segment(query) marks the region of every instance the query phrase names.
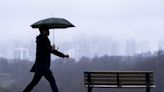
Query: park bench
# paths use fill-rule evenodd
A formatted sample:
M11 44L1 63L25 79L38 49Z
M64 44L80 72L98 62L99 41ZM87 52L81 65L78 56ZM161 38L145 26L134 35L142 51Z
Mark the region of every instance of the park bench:
M152 71L117 71L113 72L115 71L109 72L109 71L104 72L100 71L102 72L96 71L88 71L84 72L84 83L88 90L88 92L92 92L92 88L145 88L146 90L146 92L150 92L150 88L154 88L155 86L154 82L153 73Z

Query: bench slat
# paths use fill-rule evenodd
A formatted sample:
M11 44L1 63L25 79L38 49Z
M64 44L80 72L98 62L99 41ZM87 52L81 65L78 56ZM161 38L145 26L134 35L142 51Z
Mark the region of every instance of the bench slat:
M92 85L89 87L102 88L118 88L118 86L116 85ZM146 86L144 85L124 85L119 87L123 88L146 88ZM156 85L152 85L151 87L150 85L150 88L154 88L155 86ZM87 87L89 86L87 85L86 85Z

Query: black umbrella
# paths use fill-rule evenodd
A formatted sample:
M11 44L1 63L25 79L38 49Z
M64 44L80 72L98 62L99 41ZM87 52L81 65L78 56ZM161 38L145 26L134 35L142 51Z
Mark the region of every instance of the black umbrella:
M75 27L75 26L65 19L61 18L57 18L51 17L53 18L49 18L41 20L31 25L32 28L40 28L41 26L45 26L49 28L50 29L62 29L60 28L64 29L63 28ZM53 32L53 46L54 44L54 30Z
M45 26L49 27L51 29L66 28L71 27L75 27L75 26L65 19L61 18L55 18L51 17L53 18L49 18L41 20L31 25L32 28L38 28L44 25Z

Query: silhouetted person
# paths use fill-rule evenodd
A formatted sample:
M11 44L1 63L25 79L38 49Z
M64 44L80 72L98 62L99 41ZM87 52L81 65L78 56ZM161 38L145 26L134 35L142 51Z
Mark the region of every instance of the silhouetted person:
M25 88L23 92L31 92L31 91L34 87L40 80L42 77L43 76L48 80L51 86L53 92L58 92L58 88L57 88L55 80L52 73L50 69L50 56L51 56L50 54L52 53L60 57L64 58L66 58L64 57L69 58L69 56L62 53L54 49L56 48L52 47L48 38L49 34L49 28L45 26L42 26L38 29L40 30L40 34L41 35L37 36L36 41L37 45L36 52L36 59L35 63L32 68L30 72L35 72L34 76L30 84Z

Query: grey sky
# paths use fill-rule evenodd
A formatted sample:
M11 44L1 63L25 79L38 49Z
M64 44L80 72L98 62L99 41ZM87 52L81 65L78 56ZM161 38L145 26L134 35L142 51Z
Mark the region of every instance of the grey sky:
M164 0L3 0L0 4L0 10L1 14L0 21L1 19L0 26L1 24L0 38L1 36L0 43L4 43L10 45L10 43L14 41L27 42L35 39L35 37L38 33L37 29L33 29L29 26L38 20L54 16L55 17L59 17L66 18L76 26L76 28L73 28L61 30L55 30L56 40L66 40L74 35L78 35L80 36L84 35L94 37L108 37L113 39L122 40L130 39L143 40L148 40L153 47L154 45L154 49L156 44L159 40L164 39Z

